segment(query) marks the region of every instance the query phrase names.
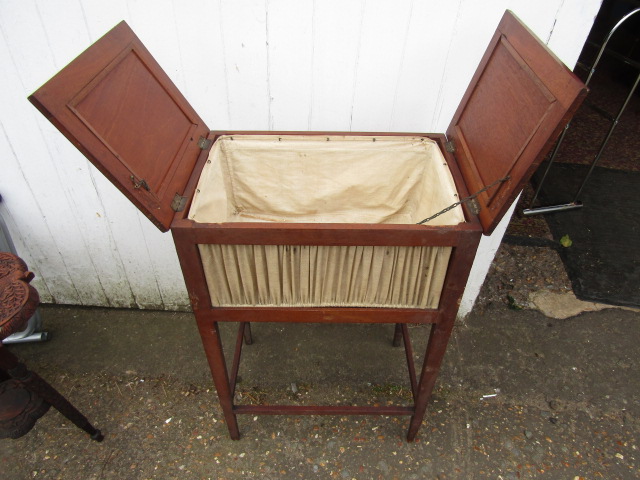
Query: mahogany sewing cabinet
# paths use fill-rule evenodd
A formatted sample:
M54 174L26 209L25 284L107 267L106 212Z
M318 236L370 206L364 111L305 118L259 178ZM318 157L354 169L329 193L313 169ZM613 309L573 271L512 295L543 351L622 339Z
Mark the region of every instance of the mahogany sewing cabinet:
M171 230L201 338L231 437L240 438L236 414L374 414L411 416L407 439L413 441L421 423L441 364L481 235L491 233L587 93L584 85L511 13L506 12L489 44L446 133L246 132L211 131L124 21L96 42L32 95L30 101L162 231ZM250 322L311 322L388 323L397 325L394 344L404 340L414 404L405 406L364 406L238 405L233 401L243 339L251 343ZM432 324L422 368L416 373L406 324ZM233 365L227 369L217 322L239 322ZM424 219L469 196L476 197L421 225Z

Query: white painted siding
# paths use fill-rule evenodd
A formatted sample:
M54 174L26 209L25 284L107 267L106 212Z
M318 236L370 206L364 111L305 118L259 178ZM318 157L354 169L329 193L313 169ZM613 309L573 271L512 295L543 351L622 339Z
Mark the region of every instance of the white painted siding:
M188 299L170 234L162 234L29 104L26 97L122 19L126 20L211 128L234 129L416 131L444 131L505 8L513 9L568 65L573 66L598 9L600 0L495 0L479 2L475 0L219 0L1 0L0 5L0 181L0 212L9 226L18 250L38 277L34 282L44 301L70 304L171 309L187 308ZM468 292L481 284L487 269L481 265ZM492 257L491 247L480 253L485 265Z

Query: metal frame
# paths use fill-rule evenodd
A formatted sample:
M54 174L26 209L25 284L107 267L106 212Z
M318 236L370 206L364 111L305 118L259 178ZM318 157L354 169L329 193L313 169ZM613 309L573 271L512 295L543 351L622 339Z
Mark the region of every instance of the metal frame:
M638 74L634 83L625 100L615 116L613 116L597 107L591 107L613 123L607 133L590 165L588 172L576 192L572 201L568 203L548 206L534 207L536 201L571 124L567 124L552 152L548 164L536 189L529 208L522 211L525 216L577 209L584 205L579 201L583 190L594 170L618 123L632 96L640 83L640 63L616 53L610 51L606 53L637 69ZM618 28L633 15L640 12L640 8L636 8L621 19L611 30L600 48L593 64L589 69L589 73L584 86L588 86L604 53L611 38Z

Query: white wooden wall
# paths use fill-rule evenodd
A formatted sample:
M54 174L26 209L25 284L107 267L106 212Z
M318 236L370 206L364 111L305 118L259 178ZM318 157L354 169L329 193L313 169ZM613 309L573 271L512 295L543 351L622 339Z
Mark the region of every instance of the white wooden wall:
M18 249L38 278L34 281L44 301L68 304L171 309L187 308L188 300L170 234L161 234L29 104L26 97L119 21L125 19L212 129L247 129L443 132L505 8L511 9L570 66L574 66L601 0L174 0L0 0L0 193L4 197L0 208ZM486 267L481 265L470 291L482 284ZM484 248L479 258L488 266L494 247Z

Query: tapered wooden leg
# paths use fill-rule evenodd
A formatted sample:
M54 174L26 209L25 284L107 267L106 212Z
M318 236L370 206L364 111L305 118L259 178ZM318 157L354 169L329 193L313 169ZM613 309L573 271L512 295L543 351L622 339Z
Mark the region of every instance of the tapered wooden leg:
M244 341L246 345L251 345L253 342L250 322L246 322L245 324L244 331Z
M399 323L395 325L395 329L394 334L393 341L392 343L394 347L399 347L401 346L402 336L403 335L402 330L402 324Z
M449 325L435 324L432 326L419 381L417 391L414 414L411 418L407 438L408 441L413 441L420 427L439 372L449 339L452 330L453 322Z
M231 388L219 330L218 323L207 318L206 314L200 313L196 313L196 318L201 337L220 403L229 432L231 439L238 440L240 436L236 415L233 410L233 401Z
M453 328L464 289L466 285L480 239L480 232L476 232L461 237L459 243L452 251L440 301L440 312L436 323L432 325L417 390L414 412L411 418L407 437L407 441L413 441L423 420L427 405L429 401L440 369Z

